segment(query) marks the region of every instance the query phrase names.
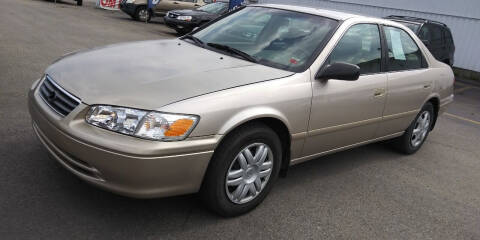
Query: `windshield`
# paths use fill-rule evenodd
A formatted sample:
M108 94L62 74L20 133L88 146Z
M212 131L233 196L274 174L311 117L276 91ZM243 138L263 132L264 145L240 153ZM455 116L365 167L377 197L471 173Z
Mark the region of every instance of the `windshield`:
M198 8L196 9L198 10L214 14L219 14L225 11L228 7L228 3L224 2L216 2L214 3L208 4Z
M325 18L320 16L291 11L260 7L247 7L212 24L193 35L206 44L211 43L225 45L247 54L254 58L258 63L290 71L299 72L306 70L309 66L311 60L316 57L322 46L329 38L338 24L336 20Z

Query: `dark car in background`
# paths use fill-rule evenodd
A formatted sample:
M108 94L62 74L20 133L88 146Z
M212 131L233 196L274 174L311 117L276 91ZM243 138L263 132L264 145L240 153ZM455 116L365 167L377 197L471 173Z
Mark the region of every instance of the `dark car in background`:
M420 18L404 16L389 16L385 18L400 23L411 29L422 41L427 47L436 59L449 65L453 67L454 59L455 46L451 31L446 24L436 21Z
M198 8L191 10L190 9L178 10L169 11L164 17L164 21L167 26L175 30L180 34L185 34L191 31L196 27L198 27L220 16L228 11L229 5L229 1L216 1L216 2L208 4Z
M164 16L168 11L176 9L194 9L209 3L213 2L215 0L160 0L152 9L148 10L147 9L148 0L122 0L120 4L120 9L134 19L143 22L150 21L152 17L159 16Z

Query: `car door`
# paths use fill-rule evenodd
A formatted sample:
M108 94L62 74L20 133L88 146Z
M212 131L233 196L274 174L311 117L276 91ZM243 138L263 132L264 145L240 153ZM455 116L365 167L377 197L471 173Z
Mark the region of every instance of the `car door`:
M177 8L180 9L194 9L201 6L201 5L197 3L197 0L179 0L174 2L174 3L177 2L178 6Z
M161 13L166 13L168 11L175 9L175 7L178 5L173 3L177 1L171 0L160 0L160 1L155 7L155 11Z
M377 24L364 23L351 26L345 33L332 51L323 66L337 62L344 62L359 65L361 74L357 81L345 81L332 79L325 81L313 80L312 85L313 94L312 98L311 113L308 130L308 135L304 147L304 156L309 156L366 141L373 139L382 117L385 104L385 96L387 77L383 71L381 35Z
M388 26L384 26L385 39L388 51L387 61L388 78L387 99L384 114L384 118L377 133L377 137L403 132L410 124L419 111L422 105L432 90L433 84L432 74L429 74L428 64L420 48L413 38L405 31L399 28Z

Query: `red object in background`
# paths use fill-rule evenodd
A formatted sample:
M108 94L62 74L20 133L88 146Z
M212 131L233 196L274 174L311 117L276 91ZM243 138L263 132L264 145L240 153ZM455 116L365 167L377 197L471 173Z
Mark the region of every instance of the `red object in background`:
M298 62L296 59L292 58L290 59L290 63L295 64L299 63Z
M119 9L119 7L121 0L100 0L100 7L104 8L115 9Z

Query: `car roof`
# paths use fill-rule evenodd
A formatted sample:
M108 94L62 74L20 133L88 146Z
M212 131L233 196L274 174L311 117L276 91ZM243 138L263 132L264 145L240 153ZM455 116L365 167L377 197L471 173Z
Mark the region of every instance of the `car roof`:
M428 19L415 17L408 16L404 16L393 15L385 17L385 19L389 19L389 20L405 22L420 24L428 23L440 25L444 27L447 27L447 25L441 22L436 21Z
M318 8L297 6L278 4L253 4L247 6L255 6L272 8L300 12L324 17L341 21L345 21L351 19L354 21L369 21L374 22L379 24L383 24L400 28L409 31L411 30L404 25L391 19L380 18L376 17L367 16L350 13L334 10L330 10Z
M249 6L256 6L272 8L287 10L317 15L337 20L346 20L351 18L360 17L366 17L364 16L333 10L329 10L310 7L295 6L291 5L275 4L254 4ZM377 20L381 20L383 19L379 19Z

